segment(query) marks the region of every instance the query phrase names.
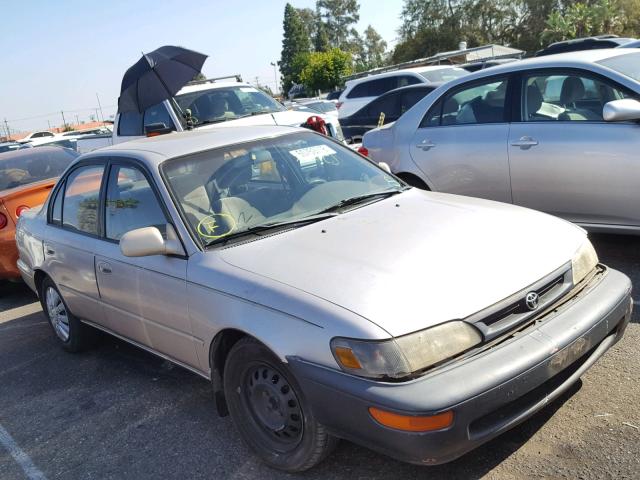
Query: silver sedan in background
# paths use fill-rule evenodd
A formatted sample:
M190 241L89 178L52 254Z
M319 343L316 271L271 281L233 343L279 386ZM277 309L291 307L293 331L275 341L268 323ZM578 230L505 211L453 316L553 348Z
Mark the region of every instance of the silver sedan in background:
M425 465L450 461L528 418L570 386L621 337L630 318L630 280L622 274L600 264L584 230L552 216L504 204L409 188L384 170L338 142L302 128L274 127L239 127L179 133L128 142L80 157L62 176L44 207L21 214L16 233L22 277L38 295L61 346L73 352L90 346L96 327L170 360L212 381L219 414L230 413L243 439L269 465L287 471L302 471L322 460L343 437L400 459Z
M431 190L479 197L517 204L556 215L594 230L613 232L640 232L640 125L640 49L603 49L548 56L515 62L481 71L446 84L423 99L394 123L369 132L364 136L363 145L373 160L387 163L396 174L412 185Z

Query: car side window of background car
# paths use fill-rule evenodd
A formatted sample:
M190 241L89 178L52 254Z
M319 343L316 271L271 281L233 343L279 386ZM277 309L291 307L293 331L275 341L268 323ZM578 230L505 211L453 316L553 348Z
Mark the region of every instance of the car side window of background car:
M118 127L118 136L143 136L142 121L142 114L138 112L124 112L119 114Z
M99 195L104 169L104 165L92 165L77 168L67 177L62 210L62 223L63 227L89 234L98 235L98 213Z
M420 127L444 126L478 124L501 123L506 121L505 114L505 104L508 80L493 78L486 83L476 83L468 88L458 89L451 93L445 94L428 112L422 120Z
M433 89L416 88L409 91L403 92L401 99L400 115L401 115L412 107L423 98L430 93Z
M384 112L386 118L397 118L400 114L400 94L391 94L374 101L367 108L369 117L373 117L376 121L382 112Z
M112 240L118 240L126 233L132 230L155 225L163 234L166 230L167 219L151 186L146 178L139 169L132 167L115 165L111 168L107 186L105 220L106 230L106 237Z
M144 113L143 123L143 127L145 128L150 125L155 124L164 124L165 128L169 128L175 130L176 128L172 119L163 102L159 103L146 109Z
M604 81L592 76L573 72L562 73L557 71L549 74L540 74L525 76L522 80L522 121L527 122L562 121L604 121L602 114L604 106L607 102L630 97L623 89L615 87Z

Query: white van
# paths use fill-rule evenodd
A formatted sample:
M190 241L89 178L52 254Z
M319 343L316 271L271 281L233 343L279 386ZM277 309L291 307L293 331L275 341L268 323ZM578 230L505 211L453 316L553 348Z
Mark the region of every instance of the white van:
M397 70L347 81L345 90L341 94L337 104L339 118L347 117L354 113L374 99L388 91L405 86L419 83L446 82L466 75L470 73L462 68L449 66L427 66Z

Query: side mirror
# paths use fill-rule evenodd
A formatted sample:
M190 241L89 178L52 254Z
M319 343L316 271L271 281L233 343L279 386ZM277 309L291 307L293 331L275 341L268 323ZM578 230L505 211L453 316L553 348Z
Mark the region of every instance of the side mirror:
M157 123L149 124L145 126L145 135L148 137L156 136L171 133L173 130L165 125L162 121Z
M176 233L172 225L166 224L167 235L167 239L164 239L159 229L155 227L146 227L132 230L124 234L120 240L120 250L123 255L129 257L140 257L156 255L184 255L185 253L179 241Z
M604 120L610 122L621 121L640 120L640 102L633 99L622 99L620 100L616 100L606 103L603 108L603 116Z

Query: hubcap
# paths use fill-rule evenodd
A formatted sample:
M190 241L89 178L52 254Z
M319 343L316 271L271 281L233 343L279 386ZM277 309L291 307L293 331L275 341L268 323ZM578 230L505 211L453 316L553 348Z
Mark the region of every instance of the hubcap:
M298 400L292 388L279 371L269 365L261 364L251 367L247 372L245 378L245 397L252 414L263 431L273 440L285 447L290 448L298 444L302 437L303 431L303 414Z
M52 287L47 287L45 294L45 300L49 319L58 337L64 342L68 341L69 337L69 320L67 312L63 302L57 291Z

